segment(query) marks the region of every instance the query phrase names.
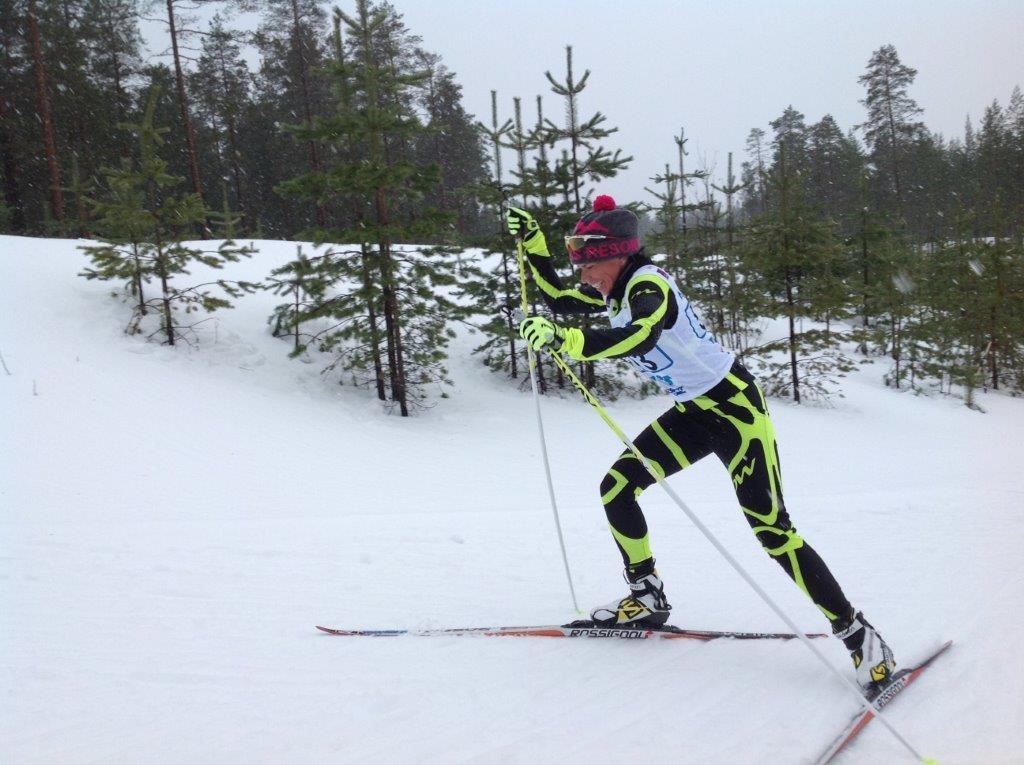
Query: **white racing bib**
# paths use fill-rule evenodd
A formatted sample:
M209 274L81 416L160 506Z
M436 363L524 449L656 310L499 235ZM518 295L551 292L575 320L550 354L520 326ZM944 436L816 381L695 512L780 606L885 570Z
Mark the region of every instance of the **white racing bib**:
M664 328L655 347L642 356L625 357L639 372L652 380L678 401L689 401L707 392L722 380L735 360L734 354L723 347L703 324L695 309L680 291L674 279L665 271L654 265L644 265L632 275L625 291L626 298L638 280L655 278L668 284L677 302L679 314L673 328ZM632 318L627 298L616 314L610 304L607 311L611 325L618 328L628 326Z

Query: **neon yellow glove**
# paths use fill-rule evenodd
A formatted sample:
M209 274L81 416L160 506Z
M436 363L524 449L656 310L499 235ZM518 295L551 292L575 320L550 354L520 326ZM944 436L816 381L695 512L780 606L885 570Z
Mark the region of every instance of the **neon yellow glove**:
M550 257L544 234L540 229L536 221L530 213L523 209L509 206L506 215L506 225L510 234L523 242L524 249L530 254L541 257Z
M519 332L521 336L530 346L535 351L539 351L549 346L556 350L560 350L564 340L564 330L544 317L536 316L529 316L519 324Z
M548 349L567 354L574 359L581 360L584 341L584 337L582 331L576 328L563 328L543 317L537 316L529 316L520 323L519 330L520 334L534 351Z

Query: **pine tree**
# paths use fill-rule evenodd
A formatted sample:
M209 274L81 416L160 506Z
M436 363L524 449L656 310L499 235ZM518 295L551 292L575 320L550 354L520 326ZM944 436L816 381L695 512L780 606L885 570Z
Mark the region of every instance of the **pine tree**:
M239 210L243 228L249 228L251 215L248 211L241 157L242 153L239 136L239 121L249 105L249 85L251 77L236 35L225 28L221 17L216 15L203 39L202 50L195 73L190 79L190 88L195 95L196 119L201 131L210 135L204 142L212 151L208 174L207 187L215 178L230 209Z
M3 201L5 212L2 232L24 233L28 227L26 209L31 202L26 199L26 184L23 179L26 173L25 158L27 153L20 145L28 131L24 124L24 110L18 108L19 104L27 100L25 83L30 79L28 75L29 63L19 44L21 25L15 12L15 0L0 0L0 168L3 178Z
M0 151L3 155L5 197L12 208L12 223L31 233L68 233L83 236L90 232L85 196L96 180L99 168L125 154L125 134L110 124L127 115L125 97L119 102L107 79L110 48L123 52L135 29L133 14L122 19L121 45L107 37L99 16L102 6L115 0L3 0L0 5L0 109L4 113L0 130ZM52 211L59 205L62 211L60 221Z
M765 130L758 128L753 128L748 135L746 145L748 160L742 164L742 171L741 176L746 191L742 201L743 219L750 219L763 215L766 211L766 190L764 184L770 163L765 139L766 135Z
M561 208L536 212L545 215L544 224L550 231L569 231L581 215L589 211L592 189L627 167L632 160L618 149L612 152L599 143L617 132L617 128L604 126L608 118L598 111L586 120L581 115L579 97L586 87L590 74L589 69L577 80L574 72L572 46L566 46L566 76L564 82L558 82L548 70L545 74L553 92L564 99L565 119L561 125L546 119L538 138L552 149L562 143L569 144L556 164L552 175L563 186L565 203ZM586 385L600 395L613 396L621 392L620 374L613 372L599 379L595 371L595 363L588 362L581 365L581 378ZM603 362L603 366L613 371L622 366L617 362ZM529 193L529 183L524 183L524 195ZM589 322L589 318L583 318L584 327Z
M682 273L694 265L693 260L695 253L690 251L689 230L692 226L688 222L694 216L707 210L706 200L687 203L687 190L695 181L708 179L708 171L687 172L685 168L686 146L685 130L681 128L680 135L674 138L677 149L677 170L672 172L666 163L664 173L652 178L654 182L666 185L664 193L647 190L661 203L655 208L648 208L655 211L656 230L645 238L648 247L660 248L665 256L664 266L672 273Z
M499 121L497 91L491 91L491 125L477 122L477 131L489 142L492 167L491 178L478 186L477 194L485 206L484 220L490 220L490 230L474 241L481 249L479 276L467 279L461 286L460 294L476 311L476 327L483 335L483 341L473 350L491 370L507 374L509 378L519 381L524 380L525 354L519 346L518 328L514 318L519 305L519 278L517 261L504 228L504 209L507 199L503 178L502 150L510 144L509 135L515 127L512 120Z
M486 161L481 141L472 119L462 106L462 89L455 81L455 75L442 64L438 55L418 51L419 66L428 73L426 87L422 89L418 102L427 116L426 132L416 143L417 156L420 162L437 164L440 170L440 180L435 194L427 198L426 203L445 213L454 213L456 217L456 229L460 235L473 229L480 215L480 203L472 192L486 177Z
M348 211L343 224L309 232L317 242L360 242L359 249L333 250L329 270L337 276L340 291L309 311L310 316L330 316L338 328L319 336L319 348L337 353L334 368L349 373L358 385L378 378L376 367L378 357L388 399L407 417L413 404L424 404L433 385L447 383L446 348L452 333L446 322L462 315L448 295L456 282L457 264L450 248L402 246L398 242L441 241L452 219L422 201L438 188L438 167L416 163L412 146L426 130L414 112L414 90L423 86L429 74L408 68L414 57L410 36L392 6L357 0L353 15L336 9L335 55L330 75L339 96L338 114L320 120L310 129L294 128L297 139L332 146L340 157L358 157L359 161L341 163L326 172L306 174L281 185L281 192L306 198L332 200L337 208Z
M891 274L887 266L891 243L895 235L877 213L872 213L866 203L860 207L857 225L852 237L851 260L850 270L855 276L851 282L857 286L851 288L859 295L859 310L862 328L872 327L873 320L881 311L878 289ZM861 345L862 352L867 353L866 343Z
M38 15L35 0L28 0L26 11L27 28L34 78L37 109L41 131L41 141L47 166L49 186L49 203L48 214L56 223L59 230L63 230L65 211L64 201L51 106L51 101L48 84L47 70L44 61L43 45L40 33Z
M1004 200L1012 184L1013 163L1011 137L1006 114L997 101L993 101L985 110L977 136L977 150L975 162L975 170L978 195L975 209L978 214L979 233L983 235L993 235L996 220L1005 220Z
M585 88L590 74L588 69L577 82L573 70L572 46L566 46L566 78L564 82L557 82L550 72L544 72L553 92L563 97L565 104L565 120L563 126L546 119L545 143L553 147L562 142L568 143L566 167L571 185L569 191L575 215L579 216L589 209L589 196L585 191L585 182L598 183L617 174L619 170L625 169L632 160L632 156L623 156L621 150L609 151L597 143L617 132L617 128L604 127L607 117L600 112L596 112L588 119L581 119L578 98Z
M905 210L907 224L915 239L922 242L937 242L952 235L952 228L949 222L954 215L956 196L954 192L953 166L949 152L942 138L923 131L919 137L909 148L907 178L913 193L907 195Z
M239 141L247 150L241 159L243 175L248 181L250 205L267 235L288 238L311 226L322 225L327 214L316 198L281 197L275 190L278 184L294 176L299 168L313 174L323 170L321 149L312 138L299 141L283 127L296 124L308 129L317 117L329 113L331 96L326 79L328 26L326 14L318 0L269 0L258 5L265 11L252 41L261 60L255 81L253 101L245 108L239 127Z
M972 260L972 273L976 281L976 288L968 293L978 295L976 310L970 314L976 319L973 332L980 336L974 359L978 361L978 376L970 378L980 387L987 386L997 390L1005 387L1018 394L1024 389L1024 271L1024 250L1020 236L1010 236L1001 224L1003 220L995 219L995 237L974 243L975 256Z
M696 218L687 238L686 273L689 295L701 308L709 329L717 336L722 337L725 331L725 302L727 266L722 248L722 234L724 215L720 202L713 195L709 172L705 172L703 198L699 203L700 215Z
M288 298L287 302L278 305L267 321L273 325L273 336L278 337L286 334L292 338L293 349L291 353L293 357L301 355L309 344L316 341L323 332L318 333L303 332L303 323L327 314L322 309L326 302L325 297L328 291L336 285L338 275L331 265L332 251L310 258L305 255L301 243L297 248L296 259L272 271L269 277L262 282L263 289Z
M740 240L737 231L737 206L734 198L745 189L745 184L738 181L733 171L733 154L728 153L726 181L724 186L713 187L726 198L725 223L725 238L721 244L723 261L724 290L721 300L723 318L721 336L727 346L743 354L761 333L757 325L759 317L757 312L761 305L760 300L752 299L745 287L742 271Z
M193 122L183 60L182 47L184 38L189 34L178 11L181 0L166 0L166 21L172 56L176 93L192 191L203 202L203 191ZM206 221L197 222L197 230L205 239L206 233ZM192 4L204 2L202 0L188 0Z
M809 135L804 115L790 104L779 117L770 123L774 133L773 144L773 155L774 166L779 167L781 154L785 152L786 173L799 180L793 187L792 191L799 193L801 203L805 202L808 195L807 180L809 165L809 155L808 151Z
M104 95L104 100L112 106L111 115L117 125L128 121L132 105L130 82L140 71L142 63L140 51L142 43L138 23L139 6L134 0L86 0L84 7L83 28L85 43L90 48L89 63L90 77ZM126 157L131 149L129 136L115 130L114 141L119 144L114 151ZM90 145L95 147L95 140L103 136L91 135Z
M664 185L662 191L645 188L657 201L658 205L647 208L653 213L657 228L645 237L645 246L649 249L652 256L659 255L662 266L672 273L682 273L682 263L683 243L681 185L679 173L672 173L667 163L663 173L652 177L652 183Z
M903 378L916 388L924 387L927 380L938 381L940 390L947 393L960 392L968 406L975 406L973 395L978 388L1006 389L1019 394L1024 376L1024 258L1020 238L1003 235L986 238L974 237L969 214L962 213L957 222L958 235L956 239L922 251L918 259L918 277L913 298L915 313L905 333L913 344L913 377L904 370Z
M1020 236L1024 230L1024 94L1018 85L1011 94L1007 109L1007 116L1009 167L1008 166L1009 182L1005 200L1009 214L1009 231L1016 236Z
M856 142L851 136L844 135L832 116L826 114L820 121L807 128L807 185L809 202L818 215L835 221L844 235L850 235L857 227L858 194L859 182L865 170L864 161Z
M923 123L915 119L923 111L907 92L918 74L916 70L902 63L894 46L885 45L873 52L865 74L858 79L866 88L866 97L860 101L868 109L868 118L862 125L873 161L884 181L885 197L893 198L898 215L903 218L908 188L906 181L907 157L911 145L922 135Z
M177 313L210 312L232 306L228 299L254 288L251 284L222 280L185 287L178 286L179 277L187 275L194 263L217 269L252 253L250 249L225 240L215 251L198 250L182 242L199 222L206 220L209 213L195 193L181 194L176 191L184 179L169 175L158 151L166 128L154 127L153 118L157 97L154 93L141 123L125 126L138 137L140 160L125 159L120 168L106 171L108 192L105 198L94 201L93 209L102 244L79 247L91 258L92 266L80 274L89 279L124 281L126 293L132 297L132 315L127 328L128 333L141 332L143 319L153 311L158 317L158 327L152 334L162 336L166 345L176 345L195 326L180 324ZM147 295L147 286L156 280L155 295Z
M836 289L836 270L841 254L834 225L815 218L806 203L806 194L799 175L788 163L787 141L780 141L776 147L776 161L764 180L768 212L750 226L744 246L747 289L758 290L766 302L761 315L783 317L786 322L786 337L751 350L750 357L762 371L762 381L769 394L790 396L796 404L809 394L827 398L834 390L837 379L852 368L852 362L837 349L841 334L830 331L827 319L842 312L846 290ZM805 322L825 321L826 329L804 328Z

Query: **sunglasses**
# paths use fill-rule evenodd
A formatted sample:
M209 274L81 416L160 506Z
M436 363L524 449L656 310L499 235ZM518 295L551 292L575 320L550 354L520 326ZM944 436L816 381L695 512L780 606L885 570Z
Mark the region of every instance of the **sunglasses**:
M597 234L575 234L565 236L565 245L568 251L573 252L578 252L592 243L604 241L617 241L623 237L610 236Z

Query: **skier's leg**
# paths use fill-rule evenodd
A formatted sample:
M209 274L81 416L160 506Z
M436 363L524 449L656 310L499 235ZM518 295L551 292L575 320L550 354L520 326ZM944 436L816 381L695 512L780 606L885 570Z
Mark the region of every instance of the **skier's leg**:
M763 394L749 373L738 364L719 387L689 404L716 416L718 423L715 433L715 452L726 466L732 478L736 494L746 518L762 546L825 615L833 623L852 613L852 608L838 583L823 560L792 525L783 498L780 462L773 427Z
M636 566L652 559L647 523L638 501L640 494L654 483L655 479L628 447L620 455L606 473L600 485L601 498L612 534L619 549L626 567ZM678 407L672 407L634 438L634 443L662 478L673 474L711 453L711 447L694 437L693 428L685 441L679 436L688 430L681 423L683 416Z
M655 568L646 521L636 498L656 480L628 448L619 457L605 475L599 488L612 534L622 556L625 567L625 578L630 587L630 595L590 612L595 623L606 625L659 626L666 622L671 608L664 594L664 586ZM675 406L649 426L634 440L634 444L660 476L671 475L710 453L710 447L701 444L691 436L685 449L670 433L680 430L676 421L684 417Z
M885 682L895 668L893 653L872 625L851 606L838 583L822 559L792 525L783 501L780 462L772 424L763 394L750 374L740 366L736 366L723 383L732 389L716 389L692 403L716 416L719 426L715 452L727 467L732 478L738 499L747 519L764 548L830 620L834 631L850 652L859 682L866 688Z

